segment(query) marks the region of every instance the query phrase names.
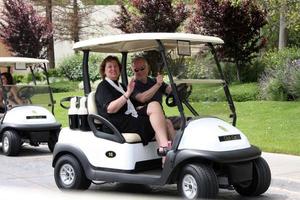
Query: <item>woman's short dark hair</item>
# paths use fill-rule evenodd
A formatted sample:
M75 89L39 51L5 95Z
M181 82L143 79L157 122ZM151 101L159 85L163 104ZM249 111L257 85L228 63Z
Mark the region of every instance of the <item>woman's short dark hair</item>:
M100 74L103 80L105 77L105 67L107 62L116 61L119 67L120 72L122 68L122 66L118 58L119 57L113 56L109 55L111 56L107 56L102 62L100 66Z
M0 76L5 76L5 77L7 80L7 84L9 85L13 85L14 83L13 78L11 74L12 73L5 72L0 74L2 75Z

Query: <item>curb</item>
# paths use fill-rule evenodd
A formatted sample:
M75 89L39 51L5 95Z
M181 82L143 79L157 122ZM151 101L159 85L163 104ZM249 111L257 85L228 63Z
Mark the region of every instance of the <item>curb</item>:
M298 193L300 190L300 181L293 179L284 178L276 177L272 177L271 183L271 187L274 187L287 190L289 191L296 192Z

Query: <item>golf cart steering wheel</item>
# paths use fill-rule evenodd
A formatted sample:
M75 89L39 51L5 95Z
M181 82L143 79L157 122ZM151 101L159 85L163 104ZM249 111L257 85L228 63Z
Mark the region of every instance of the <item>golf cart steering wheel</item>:
M20 88L17 92L17 96L22 100L28 100L30 104L31 102L31 98L34 94L34 87L30 86L24 86Z
M185 83L181 83L178 85L176 85L177 93L180 101L183 102L188 101L188 99L192 91L192 85ZM171 92L166 98L166 102L167 106L172 107L176 106L176 104L174 96Z

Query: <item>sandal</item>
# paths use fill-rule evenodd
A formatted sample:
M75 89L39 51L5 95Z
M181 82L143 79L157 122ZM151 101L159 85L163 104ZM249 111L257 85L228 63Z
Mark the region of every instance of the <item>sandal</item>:
M168 147L164 147L160 146L157 150L157 153L158 155L163 157L167 155L167 154L170 149Z

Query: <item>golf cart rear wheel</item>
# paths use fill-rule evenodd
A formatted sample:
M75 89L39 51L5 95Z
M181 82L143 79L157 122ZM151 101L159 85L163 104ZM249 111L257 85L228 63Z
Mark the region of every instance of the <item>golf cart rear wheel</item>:
M59 158L55 165L54 172L55 181L58 188L63 189L74 189L83 190L88 189L91 183L91 180L87 179L86 175L77 159L74 156L70 155L63 155L63 156Z
M252 181L246 184L246 183L235 184L234 187L237 192L242 195L247 196L257 196L265 192L266 192L270 185L271 179L271 174L270 169L266 161L261 157L260 157L253 161L253 177Z
M181 195L186 199L209 198L214 198L217 196L219 187L217 178L212 168L206 165L202 164L187 164L183 169L180 175L177 185L178 190Z
M21 144L22 144L21 141L19 134L14 130L7 130L3 133L2 140L2 145L3 153L8 156L14 156L18 154L20 150Z

